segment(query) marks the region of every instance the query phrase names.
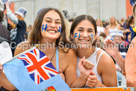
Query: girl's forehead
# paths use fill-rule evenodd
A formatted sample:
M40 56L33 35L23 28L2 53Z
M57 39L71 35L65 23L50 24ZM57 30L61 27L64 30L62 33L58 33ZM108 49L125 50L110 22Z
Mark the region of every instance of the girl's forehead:
M93 28L92 27L94 28L93 24L88 20L83 20L75 27L82 27L91 28L89 27Z
M47 12L44 16L44 18L48 18L46 17L56 19L61 19L60 15L58 14L59 13L54 10L51 10Z

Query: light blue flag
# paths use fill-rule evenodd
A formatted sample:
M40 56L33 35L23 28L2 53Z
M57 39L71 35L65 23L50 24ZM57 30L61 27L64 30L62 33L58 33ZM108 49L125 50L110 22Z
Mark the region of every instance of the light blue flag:
M42 52L35 48L34 47L31 51L27 52L26 53L19 56L20 57L15 58L11 61L3 65L5 74L10 82L20 91L46 91L44 90L49 91L45 88L52 89L54 89L51 91L71 91L71 90L67 84L64 81L53 66L46 55Z

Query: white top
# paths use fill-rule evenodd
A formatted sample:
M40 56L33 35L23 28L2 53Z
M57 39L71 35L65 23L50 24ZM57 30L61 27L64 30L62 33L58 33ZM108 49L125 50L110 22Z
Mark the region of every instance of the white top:
M99 48L95 48L95 52L89 57L85 60L87 60L91 62L93 64L94 64L93 72L94 72L97 78L101 83L102 81L102 77L98 74L97 69L97 68L100 58L102 55L103 53L104 55L105 51L101 52L96 62L97 52L101 49ZM76 70L77 74L77 77L79 77L80 73L77 65L77 72ZM80 58L77 58L77 63L79 63Z
M100 33L104 33L104 28L99 26L97 26L97 36L101 35L100 34Z
M118 25L115 29L111 29L109 26L109 36L116 35L118 32Z
M0 45L0 62L2 65L5 61L6 62L12 58L12 54L11 49L9 45L9 43L4 41L4 43L3 41Z

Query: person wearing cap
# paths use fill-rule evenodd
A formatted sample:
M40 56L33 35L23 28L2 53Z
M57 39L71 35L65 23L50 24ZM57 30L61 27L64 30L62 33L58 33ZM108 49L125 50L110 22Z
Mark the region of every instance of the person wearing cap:
M7 12L7 16L16 26L16 27L13 31L12 33L11 31L11 36L12 34L11 40L13 41L11 45L12 47L12 53L14 54L15 49L17 45L18 44L23 41L24 41L24 36L26 33L26 24L24 20L25 16L27 12L25 8L22 7L18 9L15 13L16 14L13 14L9 7L9 2L5 2Z
M105 49L108 53L109 54L113 57L120 67L124 73L125 76L127 81L127 86L130 87L136 87L136 59L135 61L136 57L135 53L136 49L136 36L132 41L130 46L129 47L128 51L127 52L125 60L121 55L118 49L119 48L114 47L110 48L112 47L108 48L110 47L105 47ZM115 43L109 40L107 40L106 43L108 45L114 44L112 45L116 44Z
M114 41L116 45L118 45L118 48L119 48L119 53L120 53L120 55L125 59L127 51L129 45L127 46L125 45L125 42L123 37L123 31L120 30L120 31L117 32L117 34L114 35L113 37L114 38ZM117 78L118 78L118 86L122 85L122 82L121 82L123 79L122 71L119 65L118 65L118 63L116 62ZM124 85L127 85L124 83ZM112 56L112 55L111 55ZM121 83L120 82L121 82Z

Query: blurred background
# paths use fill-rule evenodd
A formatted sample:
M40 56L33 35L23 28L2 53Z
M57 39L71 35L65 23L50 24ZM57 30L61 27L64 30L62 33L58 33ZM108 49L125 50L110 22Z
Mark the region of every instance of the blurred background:
M27 14L25 20L29 26L29 24L33 24L33 22L37 14L38 10L40 10L42 8L50 7L54 7L59 9L67 14L67 18L76 17L77 15L84 14L88 14L92 16L96 19L97 18L101 18L101 20L110 20L108 19L112 16L115 16L119 21L121 18L125 18L125 19L130 15L132 15L132 7L129 0L10 0L10 3L12 3L12 8L13 12L17 10L17 9L21 7L25 7L27 10Z

